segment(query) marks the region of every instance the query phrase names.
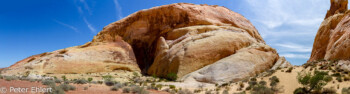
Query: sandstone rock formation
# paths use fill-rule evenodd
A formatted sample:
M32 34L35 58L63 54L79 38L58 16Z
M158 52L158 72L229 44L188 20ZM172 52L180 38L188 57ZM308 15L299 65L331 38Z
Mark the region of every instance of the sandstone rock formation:
M291 65L290 62L285 59L285 57L280 57L275 64L271 69L271 70L275 70L279 68L285 68L292 67L292 63Z
M323 21L316 35L311 56L308 62L314 61L317 60L324 60L322 59L328 60L349 59L350 57L350 49L348 46L350 45L349 36L350 31L349 30L350 28L348 27L350 19L350 15L348 11L342 11L348 9L347 8L347 0L331 0L332 3L331 8L327 13L326 19ZM344 6L346 6L346 7L344 10Z
M112 43L100 43L96 42L92 43L86 43L85 45L58 50L56 51L32 56L20 61L13 65L3 70L1 74L8 75L24 75L35 74L39 75L50 74L77 74L101 72L112 72L115 70L138 71L140 71L137 64L132 48L125 42L119 39L119 40Z
M43 74L87 73L94 72L108 72L116 70L140 71L140 69L145 73L162 77L167 77L167 75L173 73L184 80L193 79L198 82L221 83L230 81L234 81L263 72L272 68L279 57L276 50L266 45L264 41L255 28L248 20L241 15L230 10L224 7L205 5L198 5L183 3L176 3L139 11L130 15L123 19L107 26L93 38L92 42L86 44L82 46L68 48L44 54L29 57L6 69L4 73L11 74L18 72L25 74L28 70L32 73ZM277 67L289 65L281 59Z
M344 13L346 10L347 12L348 0L330 0L331 6L330 5L330 10L328 10L325 18L326 19L331 16L335 14L342 13Z
M176 32L179 34L167 33L177 28L200 25L208 25L227 26L231 26L245 30L246 32L258 41L263 42L261 37L253 25L245 18L239 14L232 11L226 8L218 6L201 5L197 5L184 3L176 3L178 4L173 4L156 7L146 10L139 11L130 15L122 20L115 22L105 27L98 35L94 37L93 42L111 42L115 40L115 36L120 36L133 47L136 57L141 69L145 72L148 68L153 62L155 57L156 57L155 53L157 42L160 37L164 37L166 41L167 40L174 40L187 32Z

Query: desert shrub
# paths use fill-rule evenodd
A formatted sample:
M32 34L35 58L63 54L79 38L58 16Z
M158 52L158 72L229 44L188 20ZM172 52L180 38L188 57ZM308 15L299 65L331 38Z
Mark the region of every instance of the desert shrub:
M212 94L212 91L210 90L208 91L206 91L205 94Z
M344 76L344 81L349 81L350 79L350 77L348 76Z
M53 80L47 79L45 80L43 80L42 83L44 85L55 85L55 82Z
M275 76L274 76L270 78L269 77L270 83L271 88L272 87L277 85L279 83L279 79Z
M166 78L171 81L176 81L178 76L177 75L176 73L171 73L167 74L167 77Z
M343 81L341 77L336 77L336 79L338 82L342 82Z
M324 81L329 82L333 80L332 76L327 75L324 77Z
M62 84L58 86L65 91L73 90L77 89L73 86L68 84Z
M87 84L88 81L84 79L78 79L73 82L76 84Z
M31 82L35 82L37 80L33 79L28 80Z
M175 89L177 87L173 85L169 85L170 90L171 89Z
M93 79L94 78L88 78L88 82L91 82Z
M224 94L229 94L228 90L225 90L221 93Z
M258 84L256 81L258 80L255 78L251 78L249 82L248 81L249 86L245 89L247 90L251 90L252 87Z
M341 74L337 72L338 73L334 73L330 76L338 77L341 77Z
M307 90L304 88L300 87L300 88L295 89L293 93L294 94L307 94Z
M3 79L4 78L1 74L0 77L0 79ZM0 73L1 73L1 72L0 71Z
M120 89L118 87L114 86L110 88L112 89L110 90L114 91L118 91Z
M178 93L179 94L193 94L190 90L186 89L181 89L183 90L179 90Z
M259 81L259 84L262 85L266 85L268 83L265 81Z
M293 67L289 67L286 71L287 73L291 73L293 69Z
M102 76L103 80L104 80L107 81L105 80L112 81L113 80L113 76L109 75L105 75L107 76Z
M350 87L346 88L342 88L341 94L350 94Z
M97 81L98 84L103 84L103 81Z
M4 76L4 79L7 81L17 80L18 78L14 76Z
M110 86L112 86L116 83L114 81L106 80L105 83L105 85Z
M61 83L62 81L58 79L53 80L56 82L54 83Z
M162 84L157 84L156 87L157 88L161 90L163 86Z
M65 94L64 90L59 86L53 85L51 85L48 87L52 88L52 92L49 93L51 94Z
M60 77L64 80L62 81L67 81L67 80L66 76L62 76Z
M88 90L88 87L84 87L84 90Z
M337 94L335 89L333 88L323 88L322 93L323 94Z
M261 84L254 86L252 89L252 90L251 94L274 94L274 91L270 88L269 88L264 85L259 85Z
M130 93L131 89L130 91L130 88L123 88L123 93Z
M327 83L324 78L328 75L328 72L316 71L315 71L314 75L311 75L311 73L298 73L297 80L298 78L298 82L304 86L303 88L307 90L306 91L307 93L311 93L314 89L315 92L318 91L322 90L323 86L325 86ZM301 90L302 89L298 88L300 90L295 90L296 93L296 91L300 92Z

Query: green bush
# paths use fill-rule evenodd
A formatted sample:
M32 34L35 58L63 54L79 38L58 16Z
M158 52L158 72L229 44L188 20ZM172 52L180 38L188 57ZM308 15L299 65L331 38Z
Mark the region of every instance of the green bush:
M293 69L293 67L289 67L288 70L286 70L287 73L291 73Z
M327 76L324 77L324 81L329 82L333 80L332 76L325 75Z
M298 78L298 82L304 86L303 88L307 90L306 91L307 93L311 93L313 91L318 91L322 90L323 86L325 86L326 85L328 80L329 80L326 76L328 75L328 72L316 71L315 71L314 75L311 75L311 73L298 73L297 80ZM301 90L302 89L298 88L300 90L295 90L296 93L296 91L300 92ZM326 77L326 80L325 78Z
M62 81L67 81L67 80L66 76L62 76L60 77L64 80Z
M162 84L157 84L156 87L157 88L161 90L163 86Z
M229 94L228 90L225 90L221 93L224 94Z
M300 88L295 89L293 93L294 94L307 94L307 90L304 88L300 87Z
M259 84L262 85L266 85L268 83L265 81L259 81Z
M279 79L275 76L274 76L270 78L269 77L270 83L271 88L272 87L277 85L279 83Z
M88 78L88 82L91 82L93 79L94 78Z
M166 76L167 79L172 81L176 81L178 76L177 75L176 73L171 73L167 74L167 78Z
M105 75L107 76L102 76L103 80L104 80L107 81L105 80L112 81L113 80L113 76L109 75Z
M336 79L338 82L342 82L343 81L341 77L336 77Z
M51 85L48 87L52 88L52 92L49 93L51 94L65 94L64 90L60 87L55 85Z
M175 89L177 87L173 85L169 85L170 90L171 89Z

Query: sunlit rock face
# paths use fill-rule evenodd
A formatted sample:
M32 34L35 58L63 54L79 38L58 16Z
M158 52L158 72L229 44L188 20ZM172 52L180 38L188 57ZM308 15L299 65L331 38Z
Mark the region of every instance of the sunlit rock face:
M349 24L350 19L349 17L350 15L348 10L347 12L347 5L348 1L346 0L331 0L331 5L330 9L327 13L325 20L322 23L317 33L313 47L313 48L309 62L317 60L324 60L322 59L329 60L339 60L344 59L342 60L350 59L350 53L349 55L350 50L349 45L350 47L349 35L350 31Z

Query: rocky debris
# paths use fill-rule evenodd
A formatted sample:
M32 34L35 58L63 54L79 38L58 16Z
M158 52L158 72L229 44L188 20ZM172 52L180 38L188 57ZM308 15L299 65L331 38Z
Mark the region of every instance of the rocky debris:
M135 56L134 56L132 48L125 41L120 40L113 43L96 43L98 42L84 44L86 45L67 48L48 53L41 54L32 56L28 58L18 62L14 65L10 67L6 68L6 70L2 71L2 74L7 75L26 75L33 74L37 75L54 74L80 74L100 72L112 72L116 70L136 71L140 71L136 62Z
M316 35L310 59L307 61L310 62L317 60L336 60L341 59L339 60L349 59L350 57L350 48L347 47L350 45L349 37L350 33L349 29L350 29L349 27L348 27L350 19L350 15L348 11L344 12L340 12L336 14L330 16L322 22L322 23ZM331 2L336 2L341 4L346 3L347 6L347 0L331 0ZM333 3L332 4L332 6L336 6ZM332 7L331 8L331 10L335 10Z
M335 14L341 13L345 13L346 10L347 12L348 4L348 0L330 0L331 5L329 10L327 12L325 19L327 19L329 17L334 15Z
M345 71L350 72L350 61L348 60L340 60L339 62L338 60L337 67L337 68L341 69Z
M279 58L275 64L270 70L275 70L279 68L285 68L292 67L292 63L291 65L290 62L285 59L285 57L279 57Z

